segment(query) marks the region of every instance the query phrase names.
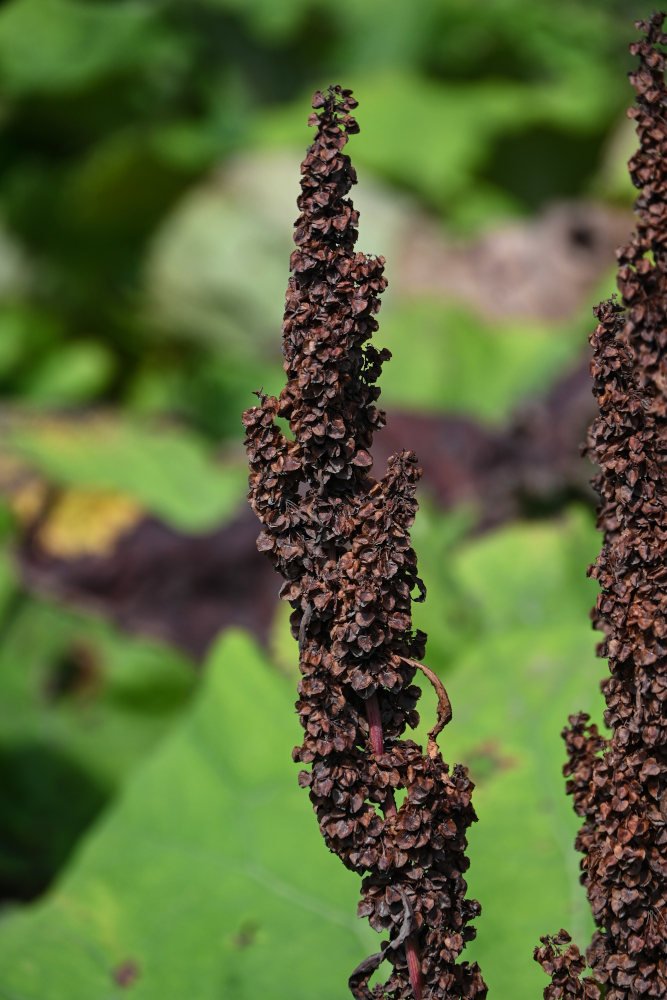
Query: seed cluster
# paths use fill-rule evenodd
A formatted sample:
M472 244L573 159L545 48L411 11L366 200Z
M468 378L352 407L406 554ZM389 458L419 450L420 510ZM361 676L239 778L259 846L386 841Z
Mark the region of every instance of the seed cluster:
M385 287L384 260L355 252L358 215L347 195L357 176L343 151L349 135L357 132L352 93L337 86L315 94L309 123L318 131L302 165L301 193L283 327L286 384L278 399L258 393L260 403L243 414L250 465L250 503L264 526L257 543L284 578L280 596L292 604L291 633L299 640L301 677L297 707L305 735L293 758L311 768L300 772L299 783L308 789L326 845L363 878L359 913L387 937L378 953L361 963L348 982L355 998L477 999L487 994L478 966L456 960L475 932L470 922L480 911L478 902L466 899L466 829L476 818L471 802L472 784L464 767L449 769L440 756L434 738L451 716L446 692L433 673L421 665L427 636L412 629L411 602L426 597L409 533L416 511L415 489L420 473L414 453L406 451L389 459L386 475L378 482L370 476L372 433L384 425L384 414L374 405L380 393L376 383L390 352L372 347L380 295ZM419 721L415 708L420 691L413 683L418 668L435 684L439 698L439 722L430 735L427 755L403 733ZM392 969L385 984L368 983L385 958ZM291 437L281 431L277 419L289 421ZM396 793L405 795L397 809Z
M601 469L593 482L599 494L598 527L604 534L603 550L589 572L602 588L592 617L605 636L597 651L609 661L610 676L602 682L610 739L601 736L585 714L572 717L564 735L569 760L564 769L576 811L584 820L575 845L583 853L582 876L597 929L586 955L595 979L604 989L605 1000L667 997L667 916L665 912L667 864L667 723L664 706L667 690L667 247L667 135L663 13L637 25L645 34L630 50L639 57L639 68L630 76L638 101L628 114L637 121L640 148L629 163L633 183L641 191L636 203L637 229L628 246L619 250L619 287L623 303L605 302L595 312L600 323L591 337L594 353L591 368L600 412L589 433L586 451ZM589 997L590 980L580 981L580 991L561 983L563 963L569 961L549 939L542 939L544 946L535 955L553 979L545 998Z
M599 989L595 981L590 977L583 977L586 963L577 946L571 942L571 936L562 928L556 936L542 938L542 947L535 950L535 958L551 978L552 982L544 991L544 1000L599 1000Z

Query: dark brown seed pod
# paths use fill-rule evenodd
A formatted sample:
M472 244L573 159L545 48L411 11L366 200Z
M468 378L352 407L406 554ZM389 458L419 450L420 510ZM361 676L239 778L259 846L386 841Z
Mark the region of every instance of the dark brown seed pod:
M586 955L594 979L582 978L583 962L565 934L546 940L534 955L553 980L544 995L549 1000L598 996L603 986L605 1000L667 997L666 915L667 835L667 719L664 711L667 688L667 142L664 16L662 12L637 25L644 37L630 47L640 66L629 76L638 98L628 115L636 120L640 147L629 163L631 176L640 193L636 201L637 229L629 244L619 250L618 284L623 302L607 301L595 310L599 323L591 337L593 388L600 411L590 430L585 451L600 468L593 481L600 498L598 525L604 536L601 553L589 572L601 585L592 620L605 635L598 654L608 659L610 676L602 682L610 739L602 737L584 714L571 717L564 733L568 757L564 770L577 814L584 820L575 845L582 854L581 871L597 929Z
M376 383L390 352L372 346L381 294L386 285L383 260L355 252L358 216L347 194L357 177L343 146L357 130L352 93L337 86L315 94L309 123L318 130L304 161L283 327L286 384L278 399L259 393L259 403L243 414L250 468L250 503L263 525L258 541L284 579L280 596L292 605L292 632L299 644L301 677L297 707L305 735L293 758L311 768L300 772L300 785L307 787L327 846L363 878L359 914L387 936L380 952L360 964L348 981L355 998L478 1000L487 993L478 965L457 961L466 942L475 936L471 922L479 913L479 903L466 899L466 829L476 818L471 802L472 784L464 767L444 764L434 738L452 715L445 690L439 687L439 721L430 734L428 755L403 733L419 721L415 708L420 691L412 682L425 652L425 635L412 627L411 603L426 596L409 535L417 508L415 491L420 472L413 452L393 456L381 481L372 478L370 450L374 432L385 424ZM370 977L384 959L392 969L385 984L369 987ZM291 436L282 433L276 418L288 420ZM405 789L405 799L397 810L395 793Z

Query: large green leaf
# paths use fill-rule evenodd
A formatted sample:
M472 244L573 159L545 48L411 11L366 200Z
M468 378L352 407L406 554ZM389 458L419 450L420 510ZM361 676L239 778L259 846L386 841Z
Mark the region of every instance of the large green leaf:
M584 574L600 545L589 514L576 510L559 522L514 525L464 546L450 558L449 574L455 582L457 599L448 607L449 618L464 615L466 643L459 642L453 663L443 664L427 650L427 662L443 673L453 708L453 720L438 739L446 761L467 763L477 784L473 800L480 820L470 831L470 891L483 904L477 939L467 951L479 961L493 996L535 1000L547 982L531 956L540 936L566 926L584 948L592 928L584 891L578 881L578 857L573 846L578 824L561 772L565 749L559 735L570 713L587 711L600 722L602 707L599 683L605 668L594 656L595 637L587 617L597 588ZM435 719L435 697L423 683L421 739ZM414 617L427 630L438 612L428 602Z
M145 508L181 530L204 531L217 525L236 512L242 501L247 475L246 466L216 463L203 443L195 434L173 426L162 427L107 418L93 418L74 420L36 418L31 421L20 421L10 428L8 440L11 448L33 464L46 475L61 484L113 490L129 495L140 502Z
M86 765L106 786L114 785L164 728L164 722L183 706L194 685L195 671L186 656L164 644L152 640L125 636L98 618L69 611L59 605L24 597L16 607L6 609L0 655L0 685L4 710L0 728L0 739L6 745L41 739Z
M133 962L139 973L132 993L138 999L180 1000L191 993L201 1000L255 1000L259 996L288 1000L338 998L345 994L345 977L374 946L374 936L354 917L358 883L324 848L305 795L298 789L289 751L298 737L291 687L267 667L255 645L242 635L231 633L214 648L201 695L184 723L129 783L121 800L89 839L72 870L48 901L5 920L0 931L0 996L18 1000L85 1000L113 996L113 972Z
M547 981L531 956L540 936L567 927L584 950L593 928L584 891L579 882L579 856L573 848L579 822L567 797L561 770L565 754L560 734L569 714L586 709L600 720L601 704L592 651L592 637L585 633L561 627L527 633L515 632L482 641L461 660L448 688L455 709L451 735L440 741L447 759L467 762L478 785L474 801L480 822L470 832L470 891L482 904L482 915L478 922L478 940L471 946L469 958L479 960L493 994L524 1000L539 997Z
M560 626L592 640L588 611L595 601L598 586L586 576L586 569L599 550L601 542L588 511L577 507L554 521L517 522L460 549L452 570L463 593L467 594L470 611L474 616L478 635L514 632L525 633Z
M126 637L93 617L70 613L61 607L28 598L15 591L12 599L3 559L0 580L2 592L2 641L0 645L0 701L4 707L0 719L0 895L27 896L41 890L64 861L77 837L132 768L170 724L187 701L195 681L194 669L184 656L156 642Z
M382 378L382 401L384 405L418 411L444 411L469 414L483 420L496 421L508 416L520 400L544 389L578 357L583 339L580 323L572 322L560 330L537 322L514 323L484 320L463 307L441 302L416 299L397 304L384 315L377 341L392 350L392 360L384 366Z

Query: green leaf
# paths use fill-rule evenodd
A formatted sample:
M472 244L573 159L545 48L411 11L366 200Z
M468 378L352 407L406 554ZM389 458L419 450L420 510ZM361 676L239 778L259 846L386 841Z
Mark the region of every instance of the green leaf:
M40 365L41 355L52 349L63 336L63 331L58 322L51 314L41 312L34 307L23 302L3 303L0 307L0 375L4 378L14 375L15 370L25 366Z
M113 971L133 963L139 975L132 987L136 1000L179 1000L193 990L200 1000L254 1000L261 995L276 1000L311 1000L314 989L322 1000L336 999L345 994L347 974L377 945L376 936L354 917L359 881L326 851L304 793L298 787L289 751L300 733L293 709L294 690L267 667L257 647L242 634L227 634L211 654L202 691L184 723L130 781L121 799L84 845L72 870L48 900L4 920L0 937L0 995L15 1000L86 1000L113 995Z
M463 587L458 566L458 554L460 550L467 551L467 538L477 521L471 508L456 508L443 514L421 496L418 514L412 530L412 543L418 555L419 576L423 579L427 592L426 603L412 605L414 627L423 629L428 634L428 660L443 677L454 669L458 656L476 637L484 624L472 603L469 589Z
M17 584L16 574L12 559L6 545L1 545L0 550L0 623L4 618L16 594ZM11 534L11 522L5 510L0 507L0 536L5 540L3 536Z
M575 511L559 522L514 525L463 546L452 560L451 573L476 628L468 633L468 646L458 648L455 661L445 666L427 652L426 663L444 673L454 719L437 740L447 761L467 764L477 785L473 798L479 821L469 832L469 892L482 903L477 940L466 949L466 956L479 962L492 995L527 1000L540 996L547 980L531 955L541 936L566 926L584 949L593 928L584 891L579 884L579 857L573 846L580 820L575 816L561 771L565 755L560 733L570 714L586 710L600 723L603 705L598 686L606 668L594 655L595 638L587 616L598 588L585 577L585 568L601 545L588 512ZM426 680L419 678L423 693L419 734L423 743L435 717L435 697Z
M206 447L194 433L171 426L160 427L100 417L83 421L47 419L18 422L9 433L10 447L60 484L103 488L125 493L139 501L145 508L181 530L196 532L213 528L235 513L242 501L247 475L246 467L216 463Z
M152 318L163 330L232 352L237 356L250 355L259 360L264 356L278 355L276 333L280 328L288 271L289 256L293 247L289 225L294 215L299 161L296 156L288 174L284 171L263 179L264 190L252 197L248 191L230 192L210 184L196 188L170 213L153 240L146 268L147 299ZM258 294L258 275L261 275L261 294Z
M181 169L161 156L153 141L152 131L144 126L140 128L130 126L114 131L100 139L69 171L60 193L60 215L64 223L88 239L94 238L100 245L116 243L119 253L128 256L128 244L136 245L145 238L161 220L166 211L182 192L191 178L192 170Z
M47 736L50 744L65 747L68 753L86 763L108 784L114 785L146 744L154 740L154 731L161 731L160 715L172 713L181 706L194 685L193 667L185 655L157 641L125 636L101 620L71 612L60 606L25 597L6 625L0 647L0 681L3 691L2 700L7 709L0 724L0 736L4 743Z
M15 595L13 604L4 598L5 573L2 561L3 633L0 648L0 700L4 706L0 722L0 885L5 896L25 895L40 891L66 858L74 842L129 771L162 734L187 701L195 681L195 672L186 657L156 642L123 636L101 621L68 612L61 607Z
M0 11L0 77L8 91L19 93L44 90L63 91L77 88L110 73L141 64L142 53L145 59L152 47L155 13L146 3L94 4L73 0L12 0Z
M586 567L596 557L601 545L600 537L592 524L588 511L576 508L554 522L514 523L490 534L477 544L465 546L458 555L454 572L459 585L466 594L478 628L489 634L553 628L568 622L577 633L586 632L590 638L588 610L594 603L598 588L586 575Z
M231 12L247 20L252 32L260 39L265 40L275 45L279 42L290 38L296 31L307 12L313 8L313 0L284 0L278 5L271 0L204 0L209 7Z
M99 395L108 384L113 374L114 364L112 356L104 346L93 341L60 345L56 351L49 354L24 382L22 395L27 400L46 406L61 406L85 402Z
M368 75L352 71L346 81L360 101L359 116L361 131L349 148L360 176L367 169L415 192L456 221L461 203L476 196L476 186L492 165L494 146L500 137L539 127L583 133L597 133L601 124L618 108L619 94L615 87L587 86L582 93L577 76L574 81L564 73L561 81L522 81L489 78L473 81L432 80L406 70L391 70ZM295 104L270 108L259 118L255 130L258 144L271 147L304 146L312 141L312 131L305 127L303 108L309 104L307 93ZM586 83L599 82L599 74L590 73Z
M582 340L578 322L559 329L536 323L509 323L505 321L486 321L460 306L442 302L417 299L397 304L382 317L378 343L391 349L392 359L384 366L382 378L382 404L418 411L451 412L467 414L486 421L498 421L508 416L520 400L540 391L566 369L580 353Z

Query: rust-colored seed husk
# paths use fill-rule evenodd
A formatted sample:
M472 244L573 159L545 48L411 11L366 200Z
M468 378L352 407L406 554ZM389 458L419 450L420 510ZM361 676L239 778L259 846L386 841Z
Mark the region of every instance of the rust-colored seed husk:
M623 304L608 300L595 310L599 323L591 338L594 353L591 369L600 412L590 430L585 451L600 468L593 482L599 494L598 527L605 534L601 553L589 572L601 585L593 619L605 636L598 655L608 658L610 676L602 682L610 738L603 737L585 714L573 716L563 734L569 758L564 770L577 814L584 820L575 845L582 854L581 873L597 928L586 954L593 977L581 977L584 961L564 930L555 938L544 938L535 955L553 981L543 995L549 1000L598 997L602 986L605 1000L634 1000L667 997L667 890L667 790L665 698L667 694L667 140L664 14L655 14L649 22L637 24L644 37L630 47L640 66L629 76L638 98L629 115L636 120L640 147L629 163L632 180L640 192L636 203L637 232L619 252L618 284Z
M379 953L361 962L348 981L355 998L478 1000L487 994L478 965L457 961L466 942L475 936L471 921L479 912L479 903L466 898L466 829L476 818L471 802L472 784L464 767L444 764L434 739L450 715L445 691L439 691L439 722L430 736L428 754L402 734L419 721L415 708L420 691L412 682L425 651L425 635L412 629L411 602L425 597L409 532L417 509L415 490L420 471L412 451L393 456L380 482L370 476L373 431L384 426L384 413L375 407L382 364L391 356L370 343L384 286L384 260L355 252L358 215L347 195L356 178L349 157L342 152L349 135L358 131L351 92L336 86L315 94L309 123L318 131L302 165L301 193L283 327L286 384L278 399L259 393L260 403L243 414L250 465L250 503L264 526L257 543L284 578L280 596L292 605L292 633L299 643L301 677L297 707L305 735L293 758L311 768L300 772L300 785L307 787L327 846L364 879L358 913L386 936ZM369 986L369 980L385 958L392 969L386 983ZM282 433L276 418L288 420L291 438ZM394 793L404 788L406 795L398 809Z

